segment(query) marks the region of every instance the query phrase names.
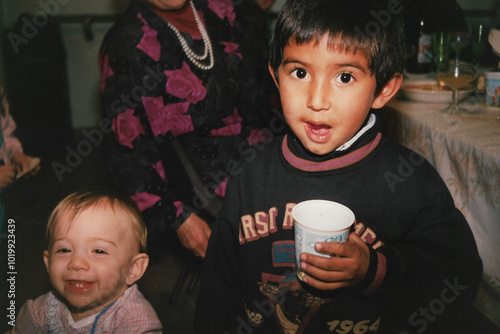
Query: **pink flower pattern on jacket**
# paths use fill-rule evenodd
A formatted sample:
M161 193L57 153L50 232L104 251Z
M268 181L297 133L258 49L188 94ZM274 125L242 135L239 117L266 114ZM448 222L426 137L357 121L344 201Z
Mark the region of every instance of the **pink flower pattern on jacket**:
M195 104L205 98L207 91L202 82L196 75L194 75L187 63L183 61L182 68L178 70L167 71L163 72L167 75L166 92L172 95L184 99L189 102Z
M209 0L208 2L208 6L218 17L222 19L227 18L232 27L233 26L233 22L236 16L232 2L229 0Z
M224 51L229 54L233 54L237 56L241 59L243 59L242 53L236 52L238 50L239 46L238 44L229 42L220 42L221 44L225 46L225 47Z
M134 200L136 203L138 207L141 212L151 207L161 199L159 196L145 192L136 192L135 194L131 196L132 200Z
M134 116L134 110L129 109L119 114L116 118L112 120L112 129L115 135L116 140L122 145L133 148L132 142L140 135L145 133L141 122L139 117Z
M247 139L247 141L250 146L254 144L267 139L271 137L270 136L269 133L264 131L260 129L252 129L250 135Z
M157 30L151 29L147 23L143 18L141 14L138 14L138 18L145 24L142 28L143 32L143 36L141 40L137 46L137 48L143 51L151 58L156 61L160 60L161 48L160 43L157 38Z
M164 105L162 96L157 97L144 97L142 98L146 113L148 117L154 136L165 135L170 130L173 136L178 136L193 131L193 124L190 116L186 114L190 104L189 102L176 103L172 104Z
M106 82L107 78L113 75L114 73L110 66L109 65L109 55L105 54L104 57L99 57L99 66L101 70L101 92L105 92Z
M163 180L167 181L165 171L163 165L161 161L160 161L154 165L153 166L153 167L157 172Z
M176 201L173 203L176 208L176 217L179 217L183 210L183 203L180 201Z
M211 135L214 136L227 136L236 135L240 133L241 133L242 126L241 121L242 123L242 119L239 115L236 109L234 109L233 113L234 114L223 119L223 121L227 125L221 128L211 130Z
M227 186L228 178L225 178L220 184L217 189L215 189L214 193L218 195L219 197L224 198L225 196Z

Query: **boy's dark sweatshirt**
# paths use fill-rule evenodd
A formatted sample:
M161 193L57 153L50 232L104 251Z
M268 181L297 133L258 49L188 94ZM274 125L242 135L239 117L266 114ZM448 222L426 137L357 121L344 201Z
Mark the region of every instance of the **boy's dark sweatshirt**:
M274 138L245 153L243 161L233 172L228 186L222 211L213 230L209 245L195 319L196 329L201 333L288 333L279 329L278 323L299 333L373 333L398 333L445 332L448 325L444 320L466 308L473 299L481 278L482 265L472 233L464 217L456 207L446 185L432 166L418 154L381 136L377 120L371 127L365 123L365 132L346 150L333 152L327 156L312 156L292 134ZM357 286L330 292L315 291L296 279L293 222L290 211L294 204L311 199L323 199L338 202L350 208L357 217L353 229L370 247L370 265L365 279Z

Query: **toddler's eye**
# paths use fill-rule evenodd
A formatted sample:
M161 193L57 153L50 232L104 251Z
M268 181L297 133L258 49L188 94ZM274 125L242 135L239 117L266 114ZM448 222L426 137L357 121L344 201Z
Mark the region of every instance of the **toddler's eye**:
M337 80L341 82L342 83L347 84L351 82L353 78L353 76L349 73L344 73L346 72L342 73L338 76Z
M106 252L105 251L100 249L98 249L94 250L95 253L100 254L106 254Z
M58 253L67 253L72 252L68 249L66 248L63 248L59 249L55 252Z
M307 72L303 69L298 68L293 71L294 72L296 77L300 79L304 79L307 75Z

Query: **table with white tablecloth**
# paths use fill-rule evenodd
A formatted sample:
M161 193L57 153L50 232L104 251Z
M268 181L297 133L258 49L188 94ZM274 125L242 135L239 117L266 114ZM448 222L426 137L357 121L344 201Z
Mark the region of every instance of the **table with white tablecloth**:
M427 159L437 170L447 184L456 204L468 221L475 237L484 266L483 281L474 304L480 311L500 327L500 109L485 108L480 99L473 100L476 113L461 115L453 115L440 112L447 105L415 102L394 98L383 111L383 130L386 135L417 152Z

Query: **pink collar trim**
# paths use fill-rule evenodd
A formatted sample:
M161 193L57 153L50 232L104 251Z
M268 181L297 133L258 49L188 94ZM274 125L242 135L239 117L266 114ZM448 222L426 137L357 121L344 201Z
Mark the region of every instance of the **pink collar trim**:
M293 154L290 150L287 143L287 134L284 138L282 144L282 151L285 159L294 167L301 170L314 172L331 170L341 168L355 163L361 160L365 157L377 147L382 137L381 133L378 132L374 140L359 149L340 157L321 162L314 162L300 158Z

